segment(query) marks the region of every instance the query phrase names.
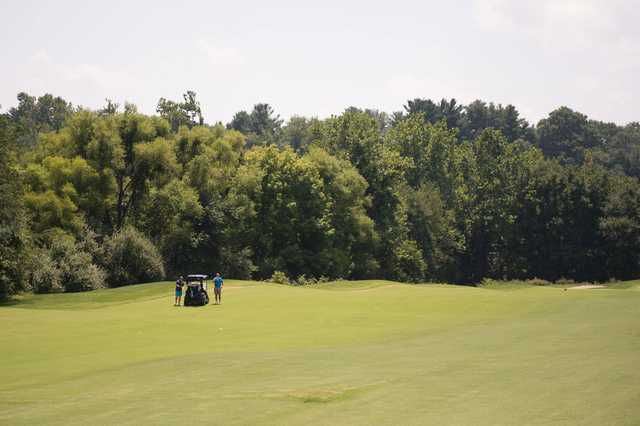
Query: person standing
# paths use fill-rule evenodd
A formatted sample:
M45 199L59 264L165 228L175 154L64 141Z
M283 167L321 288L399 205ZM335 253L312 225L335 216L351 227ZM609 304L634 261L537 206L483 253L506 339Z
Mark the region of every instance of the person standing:
M174 306L180 306L182 294L183 285L184 285L182 276L181 275L177 281L176 280L175 291L175 299Z
M220 274L221 273L217 272L215 277L213 281L214 281L214 290L215 304L221 304L221 296L223 283L223 279Z

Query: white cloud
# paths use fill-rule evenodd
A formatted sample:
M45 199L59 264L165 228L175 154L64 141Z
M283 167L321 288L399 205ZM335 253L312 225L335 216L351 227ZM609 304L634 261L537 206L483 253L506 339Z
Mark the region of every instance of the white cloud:
M76 103L93 108L97 108L102 105L105 98L124 100L134 100L141 84L142 79L136 77L134 73L124 69L112 69L90 63L66 63L49 54L46 50L41 49L29 56L19 71L21 82L19 90L23 90L33 95L40 95L46 93L54 93Z
M196 41L196 46L200 52L204 54L213 65L242 65L245 61L243 55L235 48L216 44L200 39Z
M606 40L619 37L621 29L618 24L623 18L624 8L619 7L621 0L525 0L521 1L501 0L474 0L473 9L474 17L480 28L484 30L510 34L515 36L522 35L533 39L544 46L570 50L585 49Z
M410 94L420 93L426 90L428 86L425 81L409 74L405 74L403 75L399 75L393 76L388 80L387 85L388 91L395 96L402 97L412 96Z
M519 1L500 0L474 0L474 17L479 27L483 30L500 34L519 41L524 41L532 47L532 60L541 60L540 56L553 57L554 62L560 64L571 64L575 75L574 81L569 83L581 88L588 87L592 92L611 90L611 82L620 79L628 80L628 74L640 71L640 33L637 29L638 12L631 2L620 0L526 0Z
M30 57L30 61L32 76L41 78L47 81L47 77L58 80L63 80L74 83L88 83L103 88L116 88L125 85L130 86L130 77L128 73L116 70L109 70L94 64L83 63L70 65L57 62L44 50L39 50Z
M508 0L474 0L473 8L474 16L481 29L492 31L501 31L508 32L515 29L515 16L513 8L510 5Z

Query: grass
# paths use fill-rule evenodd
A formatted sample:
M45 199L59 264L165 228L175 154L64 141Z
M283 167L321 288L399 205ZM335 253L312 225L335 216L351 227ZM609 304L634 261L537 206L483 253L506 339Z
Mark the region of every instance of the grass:
M297 424L574 425L634 425L640 418L640 282L618 284L606 289L565 291L556 287L523 287L517 291L438 285L406 285L380 281L328 283L304 288L228 280L222 305L199 308L173 308L173 283L157 283L80 294L26 295L0 309L0 424Z

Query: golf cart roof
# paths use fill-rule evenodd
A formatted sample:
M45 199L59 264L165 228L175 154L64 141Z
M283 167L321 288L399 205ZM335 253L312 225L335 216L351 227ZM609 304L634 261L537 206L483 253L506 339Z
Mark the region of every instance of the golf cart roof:
M194 280L192 281L200 280L204 280L208 277L206 276L208 275L198 274L187 275L187 280Z

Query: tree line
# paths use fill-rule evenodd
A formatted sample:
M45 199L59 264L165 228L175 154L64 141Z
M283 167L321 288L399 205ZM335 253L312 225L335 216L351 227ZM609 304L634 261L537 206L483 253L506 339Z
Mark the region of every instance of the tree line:
M559 108L532 127L514 107L476 101L464 106L452 100L413 99L393 114L353 107L326 119L295 116L284 122L267 103L236 113L229 124L206 124L195 92L187 92L179 102L160 98L155 116L140 114L133 104L121 106L110 100L98 111L76 107L59 97L18 94L18 105L0 115L0 298L25 289L38 292L77 291L149 281L190 271L207 272L220 268L230 277L262 279L283 273L290 277L381 278L414 282L439 281L471 284L485 278L599 281L635 278L640 276L640 123L621 125L596 121L568 108Z

